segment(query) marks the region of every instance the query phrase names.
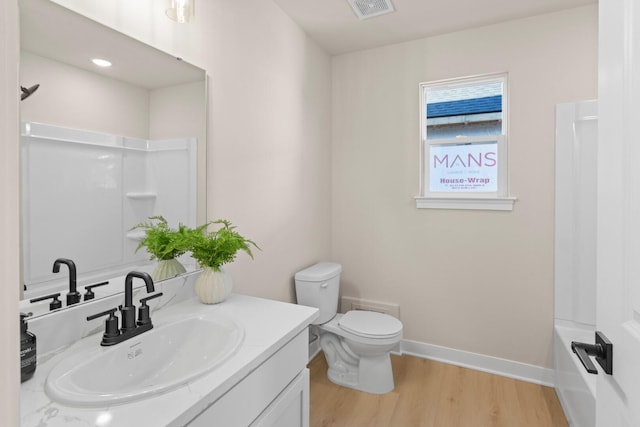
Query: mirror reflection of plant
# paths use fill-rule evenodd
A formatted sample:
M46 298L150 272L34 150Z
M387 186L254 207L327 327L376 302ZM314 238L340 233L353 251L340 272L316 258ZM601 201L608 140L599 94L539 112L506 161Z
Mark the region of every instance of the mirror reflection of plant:
M143 229L145 232L145 236L140 242L136 249L136 252L144 246L151 257L151 259L166 260L174 259L189 251L190 235L196 231L180 223L177 230L171 229L163 216L151 216L148 222L141 223L131 228L131 230L138 229Z
M234 260L239 250L243 251L253 258L251 247L260 249L255 242L240 235L228 220L220 219L203 225L195 229L193 233L189 233L190 238L189 249L194 259L198 261L201 267L209 267L215 271L219 271L221 266ZM215 231L207 232L208 227L213 224L222 225L219 229Z

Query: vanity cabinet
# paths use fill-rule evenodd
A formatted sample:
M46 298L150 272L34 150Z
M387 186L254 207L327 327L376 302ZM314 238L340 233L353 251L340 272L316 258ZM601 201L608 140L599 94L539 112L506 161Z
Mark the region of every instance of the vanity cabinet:
M232 388L186 425L190 427L212 427L216 426L235 427L309 427L309 372L306 366L308 359L308 330L304 329L241 380Z
M170 325L189 317L217 318L234 320L243 331L243 340L235 352L210 371L173 390L119 404L80 408L63 404L50 397L45 391L46 379L60 363L77 352L93 348L100 349L101 334L93 334L90 326L76 320L96 312L95 302L35 319L33 326L43 350L34 377L21 385L21 426L26 427L94 427L98 425L125 427L153 426L184 427L309 427L308 326L318 317L318 309L238 294L233 294L222 304L210 305L202 304L193 295L179 302L169 295L175 303L154 313L156 328L148 333L161 332L163 325ZM58 331L76 331L69 325L84 325L87 329L87 336L73 339ZM96 302L114 306L117 302L106 298ZM161 290L167 295L171 292L166 287L168 281L163 282ZM167 352L167 357L174 357L175 352ZM187 275L195 281L197 274ZM211 339L219 339L212 332ZM201 351L192 346L190 351ZM192 282L187 289L192 290Z

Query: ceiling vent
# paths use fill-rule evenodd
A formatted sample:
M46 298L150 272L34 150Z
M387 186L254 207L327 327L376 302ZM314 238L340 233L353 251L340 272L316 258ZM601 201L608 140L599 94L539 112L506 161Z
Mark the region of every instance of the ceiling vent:
M393 12L395 10L390 0L347 0L356 14L361 20L385 14Z

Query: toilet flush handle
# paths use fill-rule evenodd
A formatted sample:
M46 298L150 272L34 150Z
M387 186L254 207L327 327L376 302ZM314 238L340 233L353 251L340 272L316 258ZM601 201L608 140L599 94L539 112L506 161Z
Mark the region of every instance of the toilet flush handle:
M319 287L323 288L327 288L329 283L327 282L326 282L320 285L322 286Z

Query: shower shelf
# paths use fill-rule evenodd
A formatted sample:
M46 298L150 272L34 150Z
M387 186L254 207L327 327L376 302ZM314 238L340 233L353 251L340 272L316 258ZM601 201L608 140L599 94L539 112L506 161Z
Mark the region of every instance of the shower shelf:
M127 239L136 241L140 241L146 237L146 233L143 231L134 231L126 233L126 237Z
M127 198L135 200L143 200L154 199L157 197L157 193L153 192L127 192L126 195Z

